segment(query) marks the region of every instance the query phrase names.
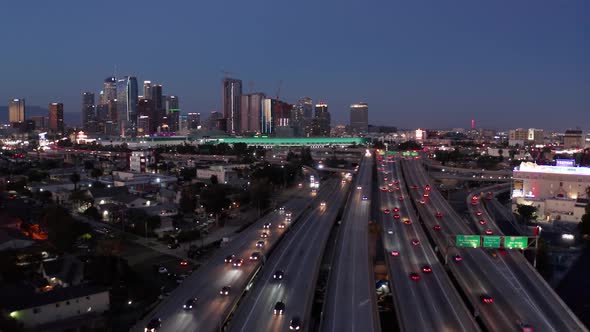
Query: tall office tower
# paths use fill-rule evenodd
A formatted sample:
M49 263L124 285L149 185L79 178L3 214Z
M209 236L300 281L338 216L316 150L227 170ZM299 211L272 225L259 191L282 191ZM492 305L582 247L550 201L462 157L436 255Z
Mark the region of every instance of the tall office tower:
M293 105L290 122L292 129L293 127L294 135L297 136L305 136L305 124L306 120L304 117L304 110L302 105L298 103L298 104Z
M201 125L200 113L188 113L188 124L189 130L196 129Z
M155 133L157 129L156 127L157 123L155 120L158 116L157 112L155 111L153 101L149 99L144 98L140 98L138 104L138 119L142 119L141 127L138 122L137 136L142 136L149 135Z
M117 80L117 120L121 136L125 137L128 136L135 136L137 127L137 116L138 94L137 78L133 76L125 76L122 78Z
M223 115L226 120L227 132L230 134L238 134L241 132L240 127L240 119L241 111L242 81L237 79L225 78L222 82L223 87L222 96Z
M240 128L242 133L261 133L261 118L265 96L263 93L252 93L252 94L241 95L241 117L241 123Z
M106 121L111 121L116 122L117 118L116 102L117 94L117 82L115 77L109 77L104 80L103 90L99 93L99 99L96 111L96 117L100 127L103 128Z
M170 96L166 96L165 100L166 114L168 122L169 130L170 131L174 132L178 130L179 124L180 109L179 104L179 100L177 96L172 95Z
M48 108L49 110L48 119L49 117L48 125L48 129L52 132L58 134L64 134L63 103L50 103Z
M143 84L143 97L146 99L152 99L151 92L152 94L152 88L151 81L144 81Z
M178 128L177 132L179 132L183 134L187 134L190 130L190 126L189 117L188 115L179 115L179 121Z
M303 116L306 119L311 120L313 117L313 103L311 98L307 97L301 97L298 102L297 105L298 105L302 108Z
M156 84L151 86L151 98L154 105L154 109L157 114L157 118L154 119L156 128L161 127L163 123L163 120L166 116L165 112L165 108L163 96L163 86L160 84Z
M208 129L218 129L222 126L219 125L219 120L223 119L223 114L220 112L216 111L212 111L210 114L208 121Z
M368 104L364 103L358 103L350 105L350 128L353 133L368 133Z
M313 120L313 127L312 131L314 136L330 136L330 132L331 118L330 114L328 110L328 105L324 103L320 102L321 103L315 105L315 117Z
M14 98L9 101L9 122L12 124L16 124L23 123L25 120L25 99L23 98Z
M95 97L94 93L90 92L84 92L82 95L82 124L85 131L95 132L97 128L96 113Z

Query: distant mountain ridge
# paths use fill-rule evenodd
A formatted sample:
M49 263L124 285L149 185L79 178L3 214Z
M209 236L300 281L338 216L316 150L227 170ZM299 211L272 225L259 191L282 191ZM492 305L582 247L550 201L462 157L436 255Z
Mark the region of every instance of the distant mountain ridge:
M48 117L48 109L40 106L32 106L26 105L26 117L29 118L32 116L43 116ZM69 126L76 126L81 124L81 114L77 112L64 112L64 122ZM0 123L8 123L8 106L0 106Z

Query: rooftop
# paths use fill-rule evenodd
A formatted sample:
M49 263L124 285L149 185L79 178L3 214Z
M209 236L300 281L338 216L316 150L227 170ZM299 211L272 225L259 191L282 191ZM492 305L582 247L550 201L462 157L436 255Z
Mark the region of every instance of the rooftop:
M59 302L91 295L107 291L107 288L85 285L80 285L63 288L57 287L50 291L42 293L35 293L32 288L21 285L8 285L1 288L0 306L7 309L9 311L13 311L25 309Z

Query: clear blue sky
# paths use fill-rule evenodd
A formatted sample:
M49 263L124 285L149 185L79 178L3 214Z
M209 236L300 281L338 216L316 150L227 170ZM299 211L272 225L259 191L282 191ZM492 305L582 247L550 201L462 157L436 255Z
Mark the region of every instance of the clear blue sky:
M26 97L28 105L46 106L51 101L64 101L66 112L79 112L81 91L100 91L103 79L113 73L115 64L119 75L129 74L164 84L164 93L179 95L183 111L209 112L220 107L222 69L238 73L247 93L252 81L255 89L274 95L282 79L281 99L291 102L304 95L328 103L335 123L348 123L348 104L360 101L369 102L370 123L396 125L402 127L467 127L471 118L478 120L478 126L496 128L525 127L565 128L579 126L590 129L590 0L420 0L404 1L294 0L114 1L57 0L53 1L10 1L2 4L0 39L3 46L0 58L0 103L6 105L11 97Z

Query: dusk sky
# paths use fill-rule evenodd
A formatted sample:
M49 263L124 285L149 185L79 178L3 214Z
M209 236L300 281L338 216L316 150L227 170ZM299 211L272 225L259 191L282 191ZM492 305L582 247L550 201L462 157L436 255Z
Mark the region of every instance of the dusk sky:
M590 0L501 0L331 1L235 0L215 1L98 1L59 0L55 1L3 1L0 38L3 47L0 64L0 105L7 106L10 98L24 96L28 105L46 106L51 101L63 101L66 112L80 112L81 92L88 91L99 92L106 77L112 75L116 66L118 75L135 75L139 82L150 80L164 85L164 93L178 95L183 112L208 112L221 108L221 70L233 71L244 83L244 93L253 85L256 90L274 96L282 79L281 99L294 104L301 95L327 102L335 124L348 122L348 104L362 101L369 103L370 123L410 128L441 128L468 127L472 117L480 127L493 128L537 127L551 129L590 128ZM7 114L0 114L0 122L7 122Z

